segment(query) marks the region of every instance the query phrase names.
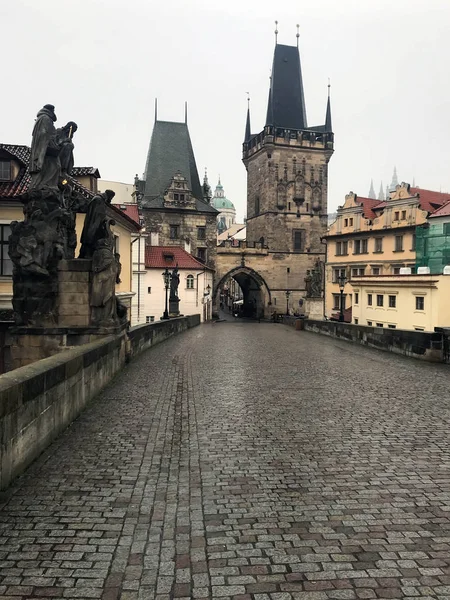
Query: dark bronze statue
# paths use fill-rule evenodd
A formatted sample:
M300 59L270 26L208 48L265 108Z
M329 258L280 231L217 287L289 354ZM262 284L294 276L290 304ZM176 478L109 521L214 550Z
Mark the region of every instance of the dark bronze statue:
M57 120L54 110L55 106L47 104L38 112L32 135L31 154L29 169L31 176L30 189L34 189L57 188L59 181L61 169L59 157L60 148L56 138L56 130L53 123Z
M111 202L116 193L111 190L107 190L103 193L100 193L95 196L90 203L87 209L83 230L81 236L81 246L79 258L92 258L95 251L99 233L102 224L106 218L107 211L107 207Z
M173 270L171 275L170 286L170 301L173 301L178 299L178 288L180 280L178 269L177 265Z

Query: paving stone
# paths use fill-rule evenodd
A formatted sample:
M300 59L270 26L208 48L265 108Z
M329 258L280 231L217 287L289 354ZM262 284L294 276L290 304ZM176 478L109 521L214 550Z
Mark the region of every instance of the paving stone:
M448 367L414 361L275 324L235 322L201 326L165 342L134 360L12 487L0 510L0 597L20 599L55 598L98 598L104 600L228 599L237 600L312 600L392 598L450 598L450 467Z

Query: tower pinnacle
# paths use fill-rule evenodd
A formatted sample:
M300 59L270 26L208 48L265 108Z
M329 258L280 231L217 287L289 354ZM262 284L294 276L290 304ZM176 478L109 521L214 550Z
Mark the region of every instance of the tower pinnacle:
M376 196L373 184L373 179L371 179L371 183L369 192L368 197L368 198L372 199L376 199Z
M331 109L331 103L330 92L331 88L330 79L328 81L328 93L327 106L326 113L325 128L325 132L332 132L332 128Z
M249 92L246 92L248 96L247 100L248 104L247 115L245 131L244 143L248 142L250 140L251 136L250 114L250 99Z

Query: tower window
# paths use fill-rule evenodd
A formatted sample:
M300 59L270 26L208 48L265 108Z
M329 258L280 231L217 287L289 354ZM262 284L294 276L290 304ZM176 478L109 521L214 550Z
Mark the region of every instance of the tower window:
M259 196L256 196L255 201L255 216L259 215L260 211L260 200Z
M205 240L206 236L206 227L202 226L198 227L197 228L197 239L201 240Z
M170 239L178 239L179 235L179 226L177 225L170 225L170 231L169 233Z
M293 241L294 251L298 251L299 252L303 251L304 241L304 231L302 230L294 230L293 235Z

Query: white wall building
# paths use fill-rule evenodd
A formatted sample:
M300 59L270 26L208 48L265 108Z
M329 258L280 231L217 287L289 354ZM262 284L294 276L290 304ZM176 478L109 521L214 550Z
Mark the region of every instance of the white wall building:
M165 290L163 274L166 267L171 271L178 265L180 280L178 290L180 315L200 314L202 322L212 319L212 304L213 270L206 267L183 249L178 247L145 246L144 235L133 244L133 280L134 302L132 326L160 320L165 308Z

